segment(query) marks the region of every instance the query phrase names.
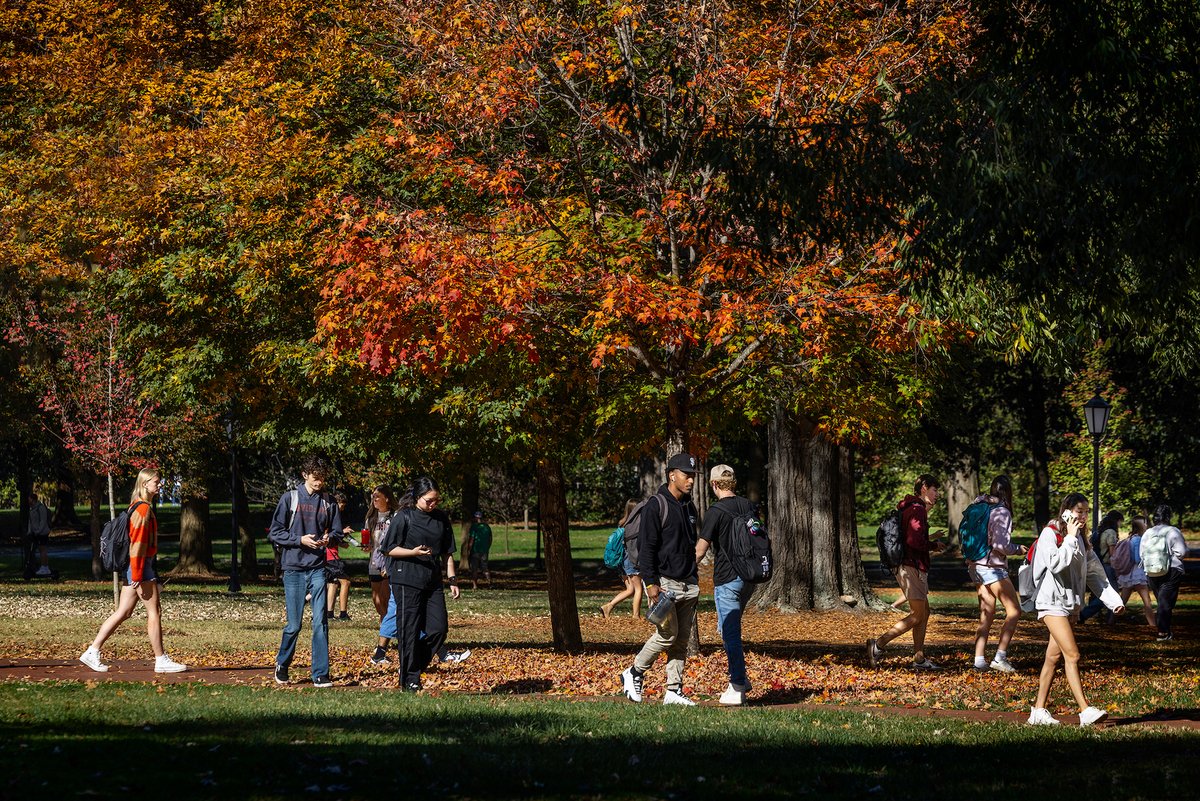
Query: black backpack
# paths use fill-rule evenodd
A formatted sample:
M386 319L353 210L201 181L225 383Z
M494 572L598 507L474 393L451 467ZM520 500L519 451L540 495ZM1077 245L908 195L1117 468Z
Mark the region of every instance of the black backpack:
M730 524L728 537L724 543L725 554L737 575L747 583L761 583L770 579L773 565L772 560L770 539L766 528L754 511L733 516Z
M110 572L122 572L129 568L130 554L130 539L129 530L131 513L140 504L146 504L146 501L137 501L104 525L100 538L100 560L103 569Z
M643 517L642 513L648 504L659 496L655 494L639 502L630 512L625 522L624 541L626 557L636 567L638 563L639 553L639 539ZM666 504L659 501L654 501L660 510L660 527L666 524L668 510Z
M894 509L885 516L877 529L876 540L882 566L886 569L893 572L899 568L903 560L905 549L904 537L902 530L902 512L898 509Z

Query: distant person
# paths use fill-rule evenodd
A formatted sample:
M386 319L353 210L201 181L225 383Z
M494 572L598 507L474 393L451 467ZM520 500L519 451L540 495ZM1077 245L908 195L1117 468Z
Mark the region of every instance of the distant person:
M337 504L323 490L331 471L327 462L319 457L309 456L301 466L303 483L295 489L284 493L278 502L269 531L269 540L280 549L287 619L276 658L274 672L275 681L280 684L289 683L289 670L303 622L306 597L311 603L312 653L310 669L313 685L320 688L332 687L329 671L328 628L325 608L327 547L331 541L339 541L343 527Z
M32 546L38 549L40 560L40 566L33 575L44 578L53 576L48 561L48 548L51 529L51 517L49 509L42 503L36 492L30 492L28 497L29 503L29 513L27 531Z
M931 553L940 553L944 548L944 544L936 541L944 532L930 537L927 512L938 500L940 493L938 480L929 474L922 474L915 482L914 493L905 497L898 506L901 512L901 525L904 532L904 557L895 574L901 590L911 609L910 613L877 638L867 639L868 662L876 667L882 658L885 645L911 630L914 646L912 668L920 670L937 670L942 668L926 657L924 650L926 632L929 616L928 591L928 575Z
M492 528L484 520L484 515L482 511L476 510L473 516L473 522L468 534L469 540L469 554L468 561L470 569L473 590L478 588L478 574L482 572L487 586L491 588L491 581L489 563L488 559L493 540Z
M326 617L330 620L335 619L334 605L337 600L340 612L336 618L347 622L351 619L348 613L348 599L351 582L346 566L340 555L341 538L330 538L326 547ZM348 500L344 493L337 491L333 495L339 514L344 520L347 508ZM347 535L353 531L348 527L342 527L343 535Z
M368 573L372 591L372 599L380 620L379 641L370 660L373 664L388 664L387 651L391 640L395 635L395 605L390 602L390 591L387 574L388 557L380 550L392 517L399 505L390 486L381 484L375 487L371 494L372 507L367 516L365 526L370 538L369 544L361 543L362 548L370 553ZM388 635L384 636L385 625Z
M711 548L714 553L713 584L718 628L727 657L728 685L718 700L722 705L741 705L752 688L746 672L742 632L743 613L756 587L739 576L729 558L732 527L736 519L744 515L756 516L758 505L736 494L736 477L732 467L721 463L710 470L710 484L716 499L705 514L695 553L696 563L700 562Z
M1149 527L1149 520L1144 516L1139 515L1132 518L1129 532L1121 534L1119 540L1129 539L1130 569L1124 573L1118 573L1117 583L1122 601L1127 606L1128 599L1136 592L1142 600L1144 618L1148 626L1156 626L1157 622L1146 574L1141 562L1140 549L1142 536Z
M1090 705L1085 697L1080 671L1080 653L1072 626L1082 607L1085 587L1089 587L1118 615L1124 610L1119 594L1108 584L1107 577L1087 538L1088 500L1080 493L1071 493L1063 498L1057 516L1041 532L1036 542L1032 565L1036 590L1036 606L1038 617L1047 627L1049 636L1044 662L1039 677L1037 697L1028 720L1029 725L1059 725L1046 707L1058 660L1064 660L1064 670L1073 696L1079 708L1079 726L1090 726L1108 716L1104 710Z
M698 514L690 495L698 469L696 457L682 453L670 458L667 467L667 480L643 510L638 541L638 568L645 585L648 602L653 606L661 594L669 592L674 598L672 607L637 655L632 666L621 674L623 690L629 701L642 702L644 675L660 654L667 653L665 705L696 705L684 693L684 673L689 636L695 624L699 592L698 573L695 556L697 537L695 528ZM665 523L661 513L665 509Z
M982 559L968 563L969 573L976 585L980 608L980 623L976 631L973 668L981 670L990 669L1005 672L1016 671L1008 659L1008 649L1020 619L1020 600L1009 574L1007 560L1009 556L1025 552L1026 548L1012 543L1011 536L1013 525L1011 480L1005 475L1000 475L993 480L988 494L977 497L976 501L994 506L989 515L987 526L989 551ZM1006 615L997 644L997 652L989 664L986 658L986 647L990 629L995 617L997 599L1003 605Z
M1090 544L1100 560L1110 583L1115 589L1118 585L1116 572L1111 565L1111 552L1119 540L1119 527L1124 518L1120 512L1111 511L1099 521L1098 531L1091 533ZM1104 608L1102 600L1093 593L1090 601L1081 612L1079 620L1081 624L1090 619ZM1105 620L1110 623L1114 621L1112 614L1108 613Z
M1154 526L1143 534L1139 550L1143 566L1147 573L1149 588L1154 593L1157 604L1156 612L1157 640L1163 642L1173 639L1172 616L1184 574L1183 561L1187 554L1187 544L1179 529L1171 524L1172 508L1165 504L1161 504L1155 508L1153 515ZM1163 554L1157 555L1167 569L1162 575L1152 575L1147 560L1149 548L1163 549Z
M442 578L444 568L452 597L457 599L460 594L454 556L456 550L452 524L448 516L438 508L441 498L437 485L432 479L424 476L417 479L401 501L401 511L394 515L381 549L390 558L387 569L391 593L396 609L396 634L399 653L400 688L408 693L422 690L421 674L444 645L448 629L448 617Z
M632 598L632 614L635 619L641 616L640 610L643 591L643 585L636 565L627 552L620 569L624 588L619 592L608 602L600 606L602 616L606 619L610 616L615 606L627 598ZM616 530L623 535L625 525L638 501L628 499Z
M121 624L131 616L139 600L144 604L147 616L147 634L155 659L154 672L159 673L173 673L185 671L187 666L175 661L164 651L161 620L159 580L155 568L157 549L157 522L153 506L161 487L161 476L158 470L146 468L138 472L130 502L129 527L129 564L124 573L124 585L121 590L117 609L104 621L92 643L79 658L82 663L97 672L107 672L110 667L101 661L100 649Z

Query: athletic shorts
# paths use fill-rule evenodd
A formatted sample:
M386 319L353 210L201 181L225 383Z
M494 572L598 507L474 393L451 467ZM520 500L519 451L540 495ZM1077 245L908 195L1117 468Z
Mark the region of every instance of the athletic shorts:
M909 565L901 565L896 574L898 584L905 597L909 601L928 601L928 578L927 573Z
M477 571L489 572L488 555L472 552L469 556L469 565L472 571Z
M327 583L338 580L349 580L349 578L344 561L340 559L328 560L325 565Z
M987 567L972 564L968 568L968 572L971 579L976 585L989 585L1010 577L1008 570L1004 568Z
M142 582L152 581L157 582L160 581L156 574L154 560L144 566ZM127 567L124 574L126 584L132 584L131 567Z

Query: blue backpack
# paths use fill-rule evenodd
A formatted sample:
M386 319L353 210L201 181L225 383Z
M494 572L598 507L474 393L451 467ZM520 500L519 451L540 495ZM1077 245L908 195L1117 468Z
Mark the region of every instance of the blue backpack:
M991 549L988 528L991 513L997 506L983 501L976 501L969 505L964 512L959 528L962 556L969 561L975 562L986 558Z
M605 548L604 557L604 562L607 567L616 569L621 567L624 562L626 554L624 539L625 529L622 527L617 527L609 537Z

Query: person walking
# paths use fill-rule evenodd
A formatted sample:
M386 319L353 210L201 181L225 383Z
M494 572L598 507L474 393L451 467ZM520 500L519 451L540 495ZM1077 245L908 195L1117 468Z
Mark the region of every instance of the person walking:
M1128 546L1131 565L1129 571L1117 574L1117 584L1123 604L1128 612L1127 601L1135 591L1142 600L1144 618L1148 626L1157 626L1157 621L1149 588L1148 579L1141 563L1140 548L1142 536L1149 526L1149 520L1144 516L1139 515L1132 518L1129 532L1120 535L1119 542L1128 539Z
M729 556L729 546L733 523L739 517L757 515L757 504L736 494L736 477L732 467L722 464L710 469L710 485L717 499L706 512L696 548L696 563L700 562L711 548L714 554L713 581L718 628L727 657L728 684L718 701L723 705L741 705L752 688L746 672L742 632L743 613L753 593L755 585L740 577L731 563Z
M35 491L28 494L29 512L27 531L31 545L37 548L40 559L40 565L33 575L40 578L47 578L53 575L48 563L48 548L51 529L51 521L49 509L41 501Z
M924 652L926 631L929 617L928 590L928 575L931 554L942 552L945 544L937 541L945 532L930 537L927 513L940 496L939 483L933 475L923 474L915 481L913 494L906 496L897 507L901 510L901 525L904 532L904 558L895 575L904 597L908 600L911 612L878 637L867 640L867 653L870 666L879 666L886 645L905 633L911 631L914 645L913 668L920 670L937 670L942 668L927 657Z
M1002 672L1015 672L1008 658L1008 649L1020 619L1020 600L1009 575L1007 560L1009 556L1025 552L1026 548L1012 543L1011 536L1013 525L1011 480L1005 475L1000 475L993 480L988 494L977 497L976 502L986 503L994 507L989 514L987 528L989 551L982 559L968 563L969 572L976 585L980 608L980 621L975 637L974 668L980 670L990 669ZM995 617L997 599L1004 606L1005 620L1001 628L995 656L990 663L986 660L986 646L991 627Z
M143 602L147 616L147 635L155 657L154 672L159 673L173 673L186 671L186 665L174 661L164 649L161 620L159 580L155 568L157 549L157 523L153 504L161 488L161 475L157 469L145 468L138 473L130 501L129 526L129 564L124 573L124 585L121 590L117 608L103 623L91 644L79 658L82 663L96 672L107 672L110 667L101 660L100 649L121 624L131 616L139 601Z
M468 534L469 540L469 550L468 563L471 574L472 590L476 590L478 586L478 574L482 573L489 590L491 586L491 582L489 562L489 555L493 540L492 528L484 520L484 516L482 510L476 510L473 515L473 522Z
M1036 590L1035 596L1038 619L1046 625L1049 635L1044 662L1040 672L1037 696L1028 721L1029 725L1059 725L1048 709L1049 694L1058 662L1064 660L1064 670L1073 696L1079 708L1079 726L1091 726L1107 717L1105 710L1089 705L1084 692L1080 670L1080 653L1072 626L1082 606L1085 586L1091 588L1114 613L1119 614L1124 610L1119 594L1110 586L1099 559L1089 545L1087 534L1088 500L1080 493L1071 493L1063 498L1057 517L1042 530L1036 542L1032 565Z
M621 566L621 575L624 587L609 602L602 604L600 608L602 615L605 619L609 618L616 605L627 598L632 598L632 614L635 619L640 617L640 608L642 599L643 587L637 566L627 553ZM617 526L616 533L624 534L624 528L633 510L639 502L635 500L628 500L625 505L624 512Z
M351 582L346 566L340 555L341 538L331 538L326 547L326 579L327 583L326 602L326 616L328 620L335 620L334 606L336 600L340 611L336 619L347 621L351 619L348 613L348 599ZM333 494L340 516L345 520L347 510L348 500L344 493L338 491ZM345 525L342 530L343 535L350 535L353 529Z
M301 466L302 484L281 496L273 516L268 535L269 540L279 548L287 619L275 661L274 678L279 685L289 683L289 671L302 625L306 599L310 602L312 634L311 676L314 687L325 688L333 686L329 673L328 624L325 611L327 547L332 540L340 541L342 524L338 507L323 490L331 471L324 459L310 455Z
M1173 640L1172 616L1184 574L1182 559L1187 555L1187 545L1179 529L1171 524L1172 510L1169 505L1161 504L1155 508L1153 515L1154 526L1143 535L1139 549L1142 563L1145 568L1148 548L1166 548L1161 560L1167 568L1165 573L1153 576L1147 568L1148 584L1156 599L1157 642Z
M396 634L399 653L399 680L402 691L416 692L421 690L421 674L444 645L448 629L448 619L442 577L444 567L453 599L457 599L460 594L454 556L456 550L452 524L448 516L438 508L440 493L436 484L430 477L417 478L400 504L401 510L393 516L381 548L389 558L387 569L391 593L396 609Z
M1097 531L1092 533L1089 541L1093 550L1099 558L1110 583L1114 588L1118 586L1117 575L1111 564L1111 556L1112 550L1119 540L1119 527L1124 518L1120 512L1112 511L1105 515L1099 522ZM1093 593L1090 601L1081 612L1079 620L1081 624L1090 619L1104 608L1101 599ZM1111 623L1116 619L1109 613L1106 618L1106 622Z
M696 621L697 603L699 594L698 573L695 556L697 539L695 527L698 513L689 496L698 470L696 457L682 452L670 458L667 465L667 480L640 514L641 524L638 539L638 567L649 603L653 606L662 593L670 593L673 604L635 658L633 665L621 674L623 690L629 700L639 704L643 699L644 675L661 653L667 653L665 705L696 705L684 693L683 681L688 640ZM665 509L665 522L661 514Z
M387 575L388 558L381 548L392 517L398 506L394 493L389 485L380 484L374 488L371 495L371 508L364 523L369 542L360 543L360 547L369 552L368 575L372 592L372 600L380 620L379 640L370 661L380 665L388 663L387 651L395 631L395 607L390 601L390 588ZM388 634L384 636L385 627Z

